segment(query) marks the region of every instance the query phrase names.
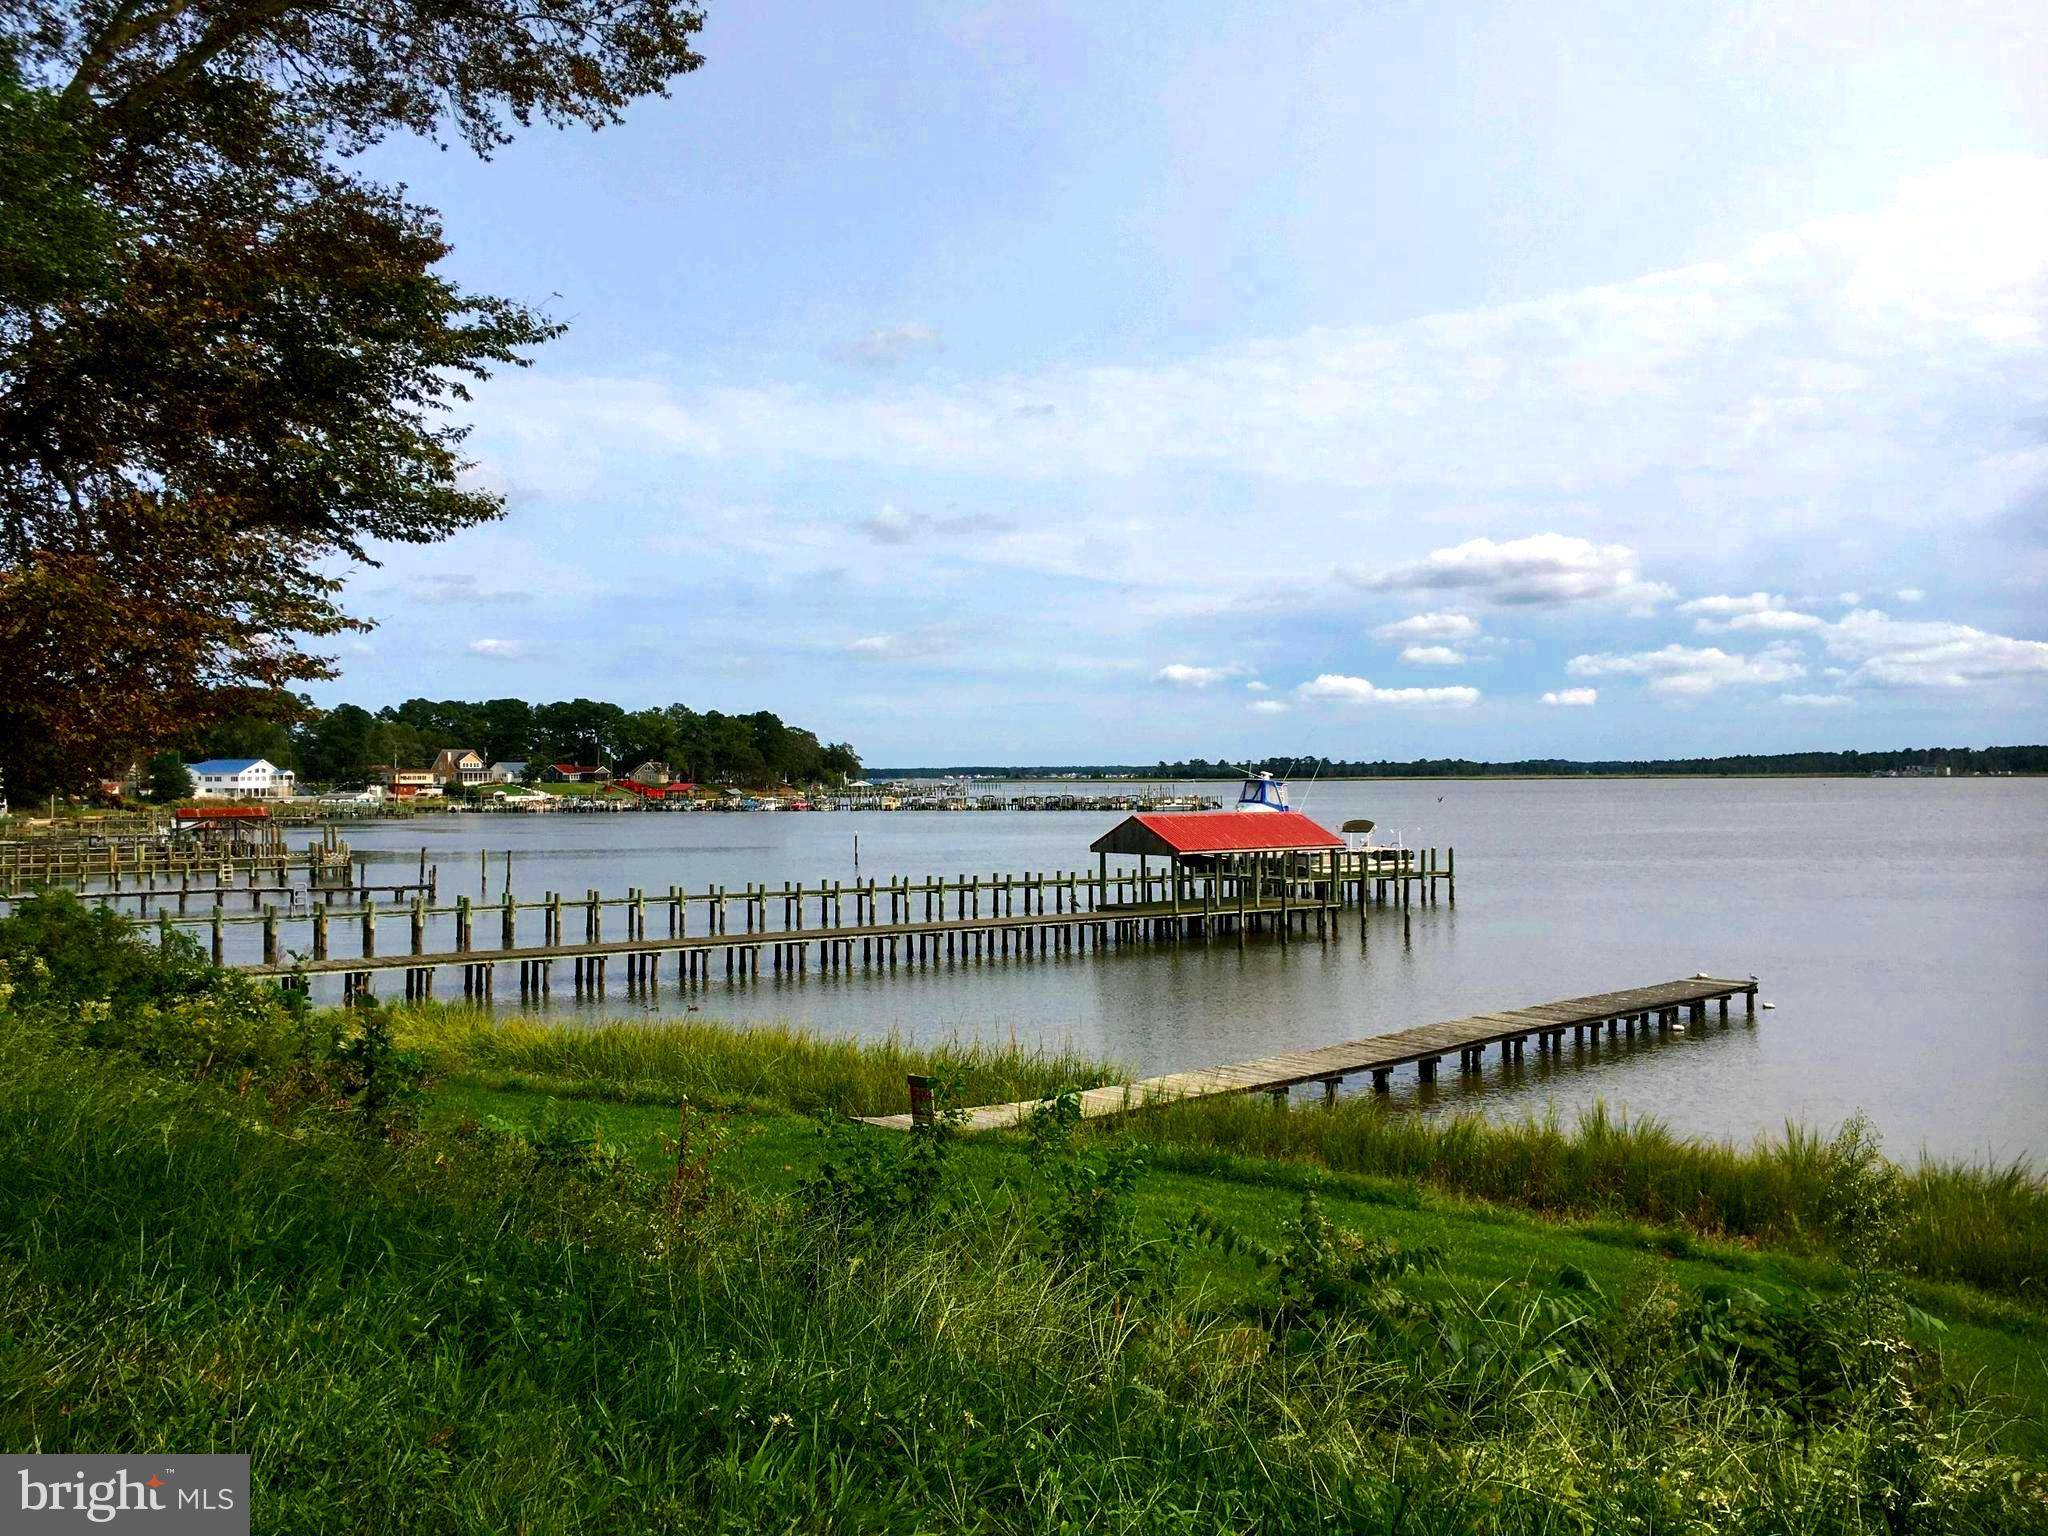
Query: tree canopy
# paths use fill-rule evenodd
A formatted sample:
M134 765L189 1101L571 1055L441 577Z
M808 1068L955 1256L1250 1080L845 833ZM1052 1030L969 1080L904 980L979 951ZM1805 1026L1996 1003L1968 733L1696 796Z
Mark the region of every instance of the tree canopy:
M701 61L691 48L702 14L683 0L373 0L341 7L293 0L0 0L0 639L14 675L0 706L0 766L19 790L76 787L145 748L285 696L289 684L332 674L313 644L351 626L334 573L388 542L432 542L500 514L500 499L463 479L467 386L527 356L560 327L525 304L466 291L436 269L449 250L436 214L358 173L348 155L393 132L457 138L484 154L532 121L600 127Z
M311 712L286 743L260 749L254 740L215 733L205 748L226 755L262 755L299 771L308 781L342 783L365 780L382 766L425 767L442 748L473 748L490 762L525 761L538 767L560 761L627 771L647 760L666 762L679 777L703 781L759 784L828 782L860 773L860 757L848 743L824 744L813 732L786 723L769 710L740 715L694 710L680 703L630 712L615 704L582 698L535 705L512 697L478 701L413 699L373 712L351 703Z

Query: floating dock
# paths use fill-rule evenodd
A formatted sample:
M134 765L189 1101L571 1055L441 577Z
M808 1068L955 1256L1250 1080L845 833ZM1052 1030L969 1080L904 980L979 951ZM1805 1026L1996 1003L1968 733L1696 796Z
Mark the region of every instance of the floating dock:
M1108 1116L1191 1098L1262 1091L1284 1099L1294 1086L1321 1084L1326 1104L1334 1102L1344 1078L1370 1074L1375 1092L1388 1092L1393 1070L1412 1064L1423 1082L1434 1081L1441 1061L1455 1053L1461 1072L1478 1072L1487 1048L1498 1048L1503 1059L1522 1059L1528 1040L1537 1039L1539 1052L1557 1052L1568 1032L1582 1043L1588 1030L1615 1035L1672 1029L1685 1011L1694 1025L1705 1024L1708 1003L1718 1003L1720 1022L1727 1024L1730 998L1744 996L1747 1015L1755 1015L1757 980L1697 977L1468 1017L1305 1051L1086 1090L1077 1094L1083 1118ZM965 1110L960 1128L969 1132L1005 1129L1021 1125L1045 1101L1032 1099ZM935 1116L928 1079L911 1079L912 1112L868 1118L867 1123L904 1131Z

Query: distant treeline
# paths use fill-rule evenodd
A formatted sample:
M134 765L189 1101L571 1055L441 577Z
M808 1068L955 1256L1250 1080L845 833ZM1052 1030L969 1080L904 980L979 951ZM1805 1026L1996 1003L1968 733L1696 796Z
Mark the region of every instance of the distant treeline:
M873 778L967 775L1031 779L1066 777L1153 777L1171 780L1239 779L1251 768L1291 776L1419 778L1502 776L1591 777L1657 775L1687 776L1864 775L1912 769L1948 769L1954 774L2048 774L2048 745L1979 748L1923 748L1876 752L1811 752L1649 760L1596 760L1532 759L1498 762L1448 758L1400 762L1273 757L1251 764L1196 759L1152 764L1013 766L988 765L869 770Z
M511 698L474 701L413 699L374 711L350 703L320 711L307 704L295 725L251 717L229 720L190 749L193 756L261 757L294 770L307 782L344 784L366 780L379 767L424 768L442 748L473 748L489 762L570 763L627 771L648 759L663 761L681 778L747 784L828 782L860 773L860 759L850 744L823 744L813 732L787 724L770 711L733 715L676 705L634 711L588 698L537 704Z

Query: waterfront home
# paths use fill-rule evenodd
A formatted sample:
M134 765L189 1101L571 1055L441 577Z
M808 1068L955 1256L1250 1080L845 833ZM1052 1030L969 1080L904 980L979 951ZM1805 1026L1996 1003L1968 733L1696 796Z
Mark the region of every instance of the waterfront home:
M188 765L195 799L288 799L294 794L295 776L291 770L280 768L264 759L212 759Z
M415 798L440 796L443 792L442 785L431 770L415 769L400 769L394 766L378 768L377 775L387 794L393 799L406 800Z
M646 786L665 786L672 782L674 776L669 764L658 760L649 760L634 768L628 776L632 782Z
M452 748L440 751L429 771L435 783L445 787L450 784L472 785L486 782L490 770L481 755L472 749Z
M613 776L610 770L600 765L585 765L557 762L542 772L543 781L554 783L570 783L587 782L610 783Z
M510 760L494 763L489 767L488 782L503 784L518 783L523 781L528 766L525 760Z

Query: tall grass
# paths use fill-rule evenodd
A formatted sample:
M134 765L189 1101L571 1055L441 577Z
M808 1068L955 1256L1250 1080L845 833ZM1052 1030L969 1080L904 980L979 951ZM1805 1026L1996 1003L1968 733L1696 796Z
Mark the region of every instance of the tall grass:
M1661 1290L1575 1307L1506 1292L1420 1306L1395 1297L1282 1328L1184 1289L1150 1299L1104 1292L1047 1261L1035 1232L999 1205L959 1204L938 1224L863 1247L783 1206L716 1200L688 1221L590 1168L558 1168L501 1139L449 1132L381 1140L311 1107L281 1125L234 1085L108 1063L0 1019L0 1444L40 1452L236 1450L252 1455L256 1526L267 1531L812 1531L1693 1530L1837 1534L1890 1528L1992 1533L2043 1529L2040 1471L1991 1452L1982 1421L1941 1392L1891 1418L1852 1405L1792 1418L1704 1356L1676 1298Z
M1132 1118L1116 1133L1145 1140L1174 1165L1197 1172L1220 1154L1313 1162L1340 1172L1408 1178L1461 1195L1561 1215L1615 1214L1660 1223L1680 1223L1700 1233L1797 1246L1825 1246L1829 1221L1830 1143L1811 1130L1789 1124L1782 1139L1761 1139L1749 1146L1681 1137L1653 1117L1621 1118L1596 1105L1567 1128L1554 1117L1501 1124L1475 1116L1423 1117L1354 1098L1327 1110L1278 1110L1251 1096L1228 1096L1159 1107ZM2048 1180L2022 1161L2002 1166L1924 1161L1903 1170L1904 1211L1895 1260L1926 1278L1962 1281L2040 1301L2048 1298Z
M762 1105L810 1113L828 1110L851 1115L902 1113L907 1107L907 1074L924 1074L954 1081L959 1101L974 1104L1046 1097L1072 1085L1091 1086L1120 1080L1115 1070L1068 1052L960 1040L911 1045L894 1036L877 1040L836 1039L786 1025L732 1025L700 1021L610 1021L597 1025L563 1024L452 1007L426 1007L396 1015L401 1042L429 1054L440 1075L468 1074L499 1086L530 1086L569 1096L632 1102L673 1103L684 1096L701 1107Z

